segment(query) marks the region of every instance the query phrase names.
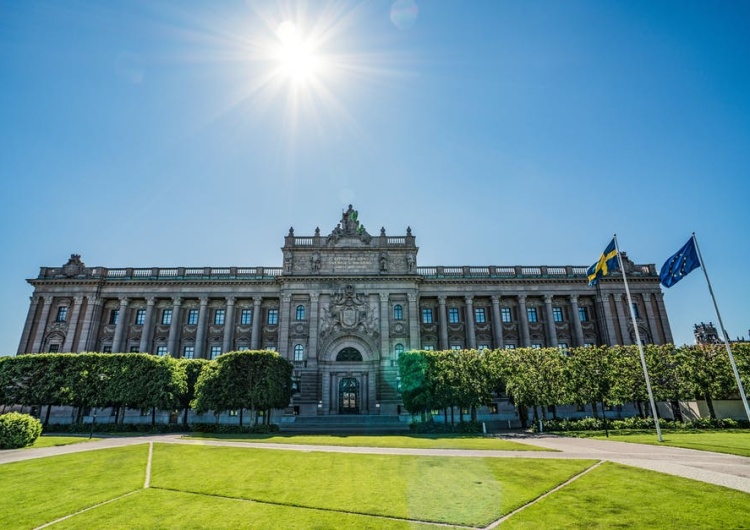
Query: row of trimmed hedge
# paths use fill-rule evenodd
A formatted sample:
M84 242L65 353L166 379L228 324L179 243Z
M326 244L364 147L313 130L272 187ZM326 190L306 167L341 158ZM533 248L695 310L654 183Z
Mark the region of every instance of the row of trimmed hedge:
M746 420L700 418L693 421L676 421L659 418L659 424L662 429L671 429L688 431L702 429L722 429L745 428L750 427L750 422ZM541 420L544 432L587 431L605 430L605 424L602 418L587 417L579 419L555 419ZM653 418L632 417L623 419L606 419L606 427L611 430L630 430L651 429L655 427ZM538 421L532 427L533 432L539 432Z
M93 427L93 432L100 433L141 433L148 434L192 432L223 434L266 434L280 431L276 424L265 425L241 426L232 424L194 423L187 426L180 424L129 424L97 423ZM50 424L44 428L45 433L92 433L92 423L75 423L73 424Z

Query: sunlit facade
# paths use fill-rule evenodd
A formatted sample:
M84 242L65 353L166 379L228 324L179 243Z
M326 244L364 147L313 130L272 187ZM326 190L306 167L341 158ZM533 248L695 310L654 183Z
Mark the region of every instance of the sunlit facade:
M281 267L223 267L123 268L87 267L76 254L63 267L42 267L37 278L28 280L34 291L17 353L98 351L105 352L146 352L156 355L213 359L230 350L274 349L294 364L294 396L287 413L301 416L351 414L401 414L397 360L400 353L412 349L465 349L539 347L567 348L604 344L632 344L635 338L620 274L616 273L601 281L596 289L588 287L585 266L419 266L416 239L408 227L404 235L368 234L351 205L330 233L297 236L291 228L284 241ZM655 265L636 265L624 257L641 339L656 344L673 342ZM488 414L503 412L503 404L489 408Z

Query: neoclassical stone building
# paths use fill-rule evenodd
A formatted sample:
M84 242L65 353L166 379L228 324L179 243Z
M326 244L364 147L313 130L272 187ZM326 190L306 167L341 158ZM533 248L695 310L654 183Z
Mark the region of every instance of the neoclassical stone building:
M298 237L292 228L284 239L282 267L130 268L86 267L77 254L61 267L42 267L38 277L27 281L35 287L18 352L146 352L177 357L214 358L224 352L246 349L273 349L294 363L295 394L290 411L304 416L324 414L394 414L400 411L397 365L398 353L411 349L465 349L535 347L573 347L598 344L632 344L634 335L620 274L616 273L601 281L596 289L588 287L585 266L417 266L418 248L410 227L402 236L369 235L351 205L329 234ZM673 341L655 265L636 265L624 258L642 340L659 344Z

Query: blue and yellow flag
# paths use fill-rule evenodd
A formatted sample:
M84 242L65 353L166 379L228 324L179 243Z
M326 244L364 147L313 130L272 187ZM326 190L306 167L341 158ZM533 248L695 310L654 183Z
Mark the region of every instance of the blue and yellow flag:
M614 238L613 238L596 263L591 266L587 271L587 275L589 282L589 286L594 286L600 278L619 268L616 245Z
M700 267L700 262L693 237L691 237L689 241L663 264L660 273L660 278L661 284L668 288L672 286L693 270Z

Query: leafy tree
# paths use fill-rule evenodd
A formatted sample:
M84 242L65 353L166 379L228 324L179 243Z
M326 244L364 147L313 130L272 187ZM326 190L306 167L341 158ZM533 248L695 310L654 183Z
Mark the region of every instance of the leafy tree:
M710 417L716 420L716 415L712 400L727 398L737 389L724 344L714 344L712 345L685 346L680 349L680 370L685 382L686 390L695 397L704 399L709 410Z

